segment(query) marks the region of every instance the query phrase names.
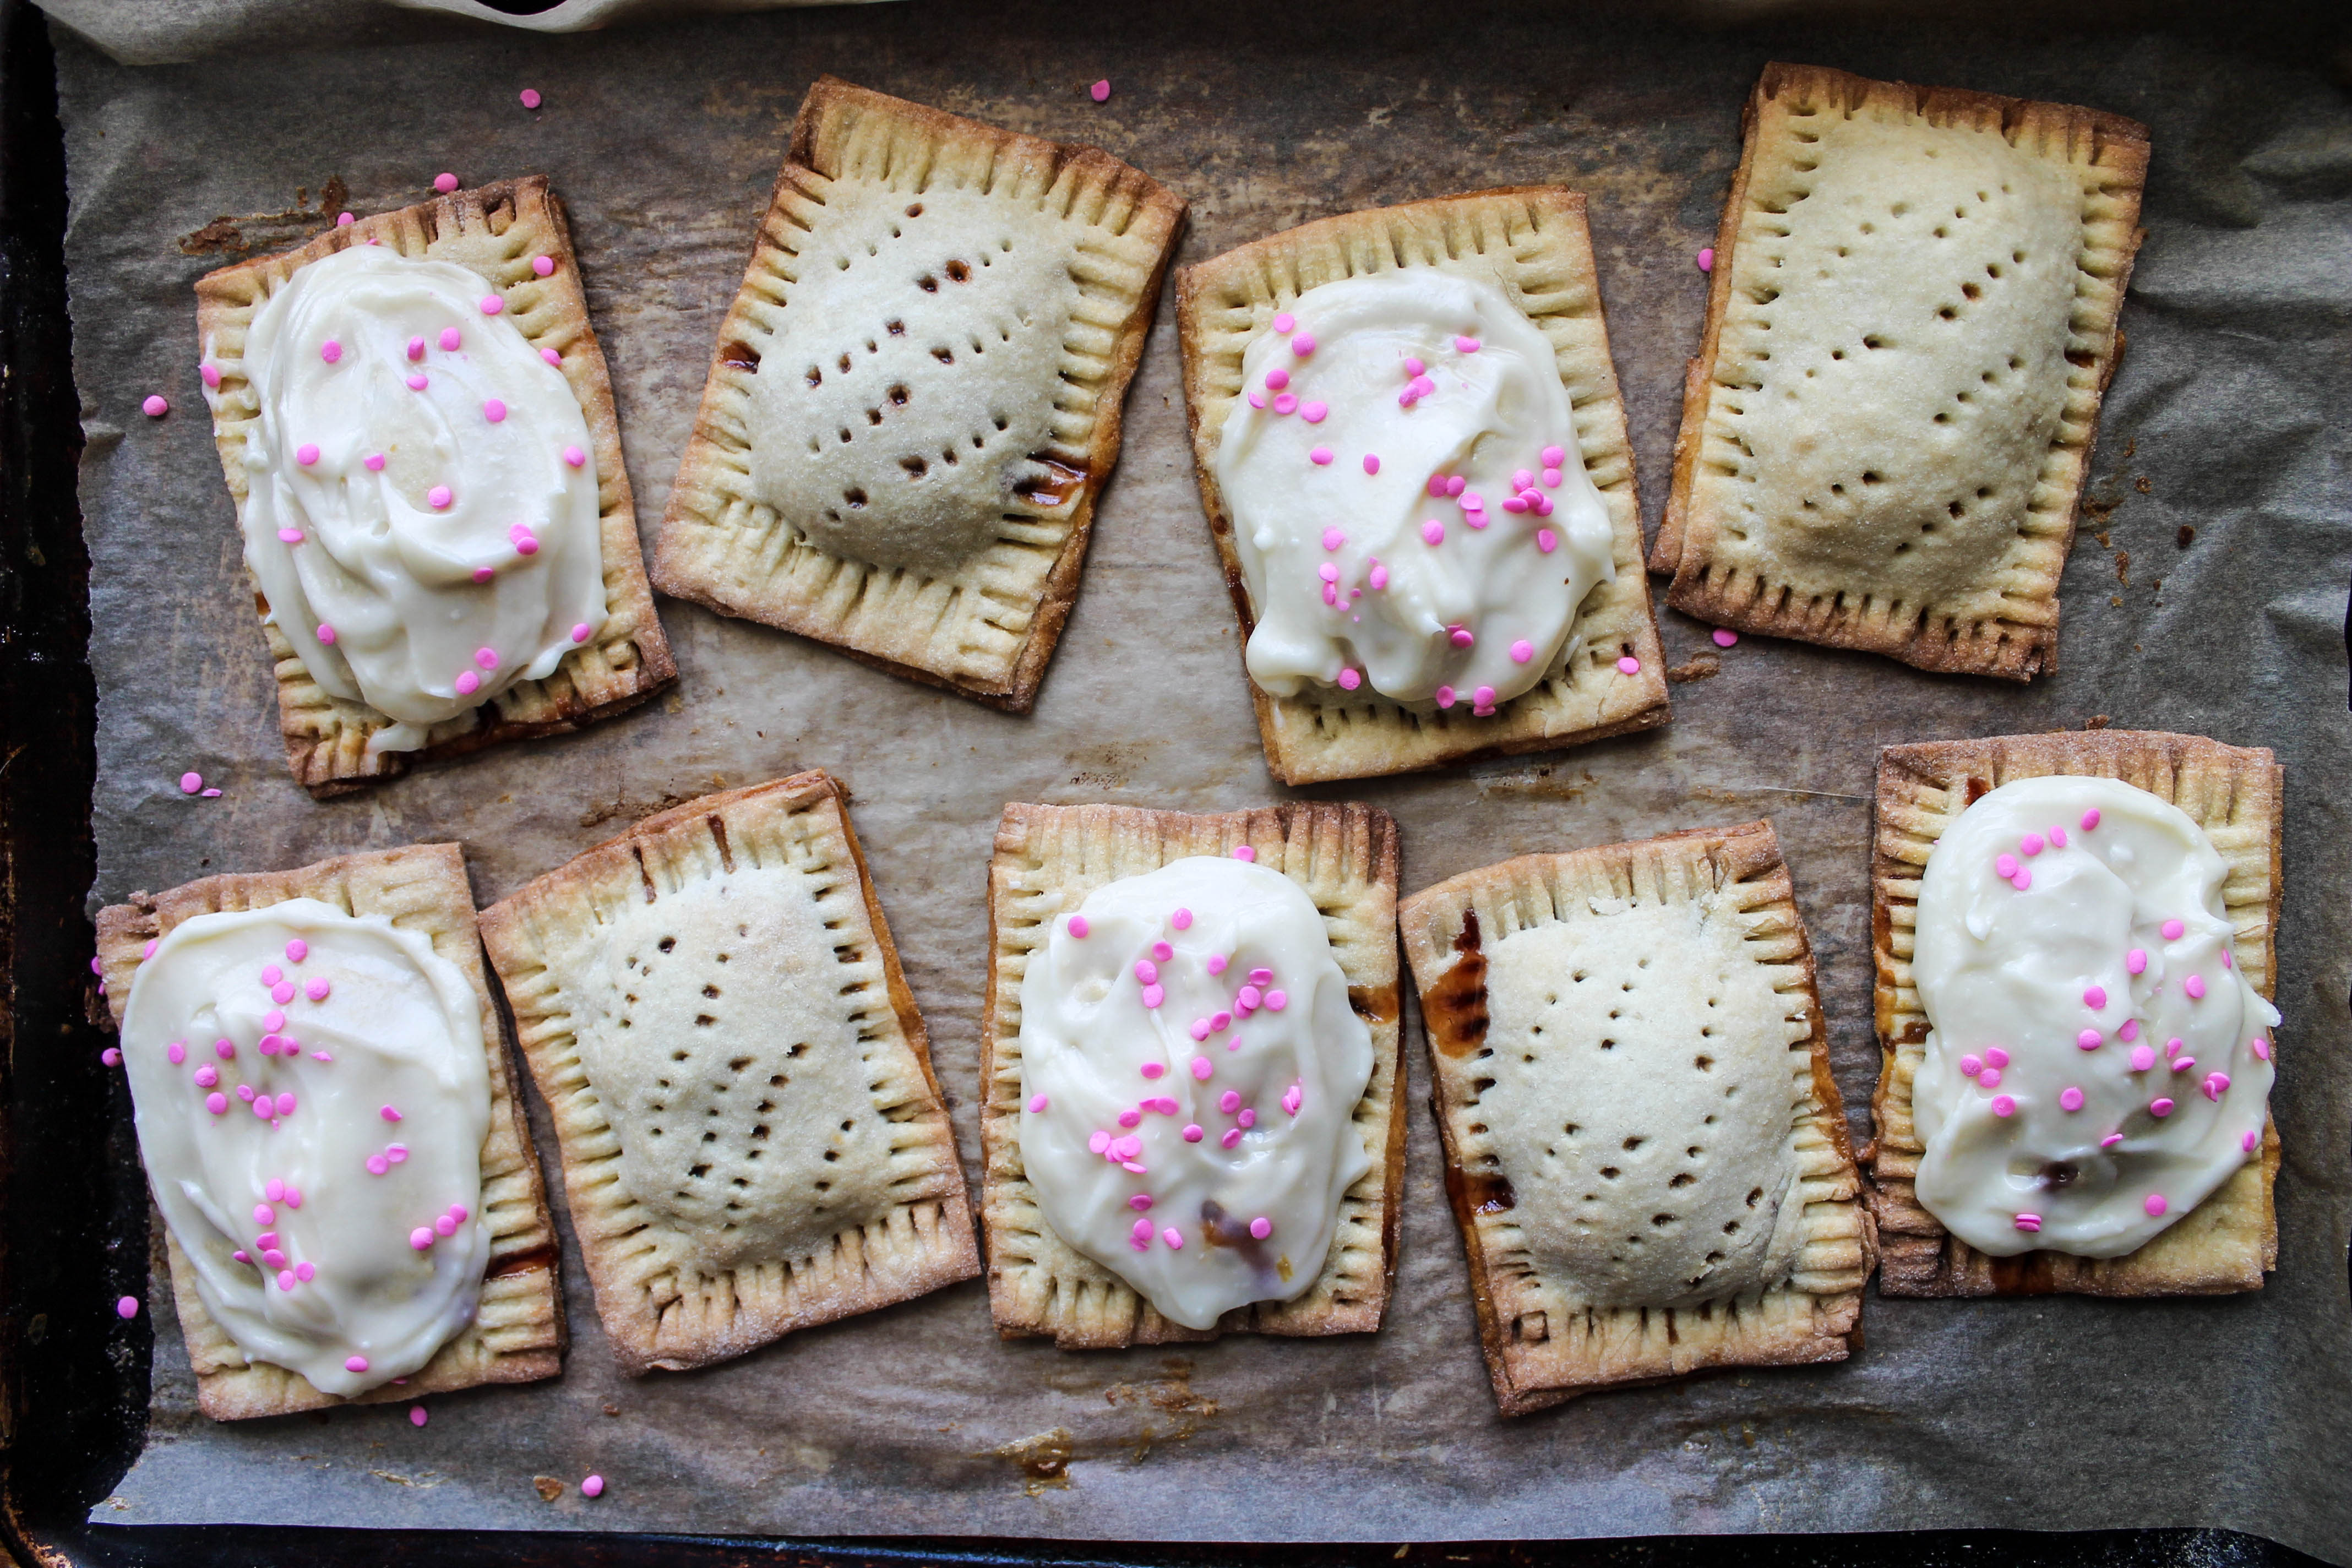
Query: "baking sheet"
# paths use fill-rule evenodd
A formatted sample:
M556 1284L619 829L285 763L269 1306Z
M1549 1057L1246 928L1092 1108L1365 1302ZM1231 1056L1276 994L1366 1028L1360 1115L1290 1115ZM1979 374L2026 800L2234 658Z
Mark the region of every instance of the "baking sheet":
M2157 150L2121 365L2066 581L2062 672L2022 689L1756 637L1717 656L1695 622L1662 616L1682 673L1669 729L1566 752L1312 793L1375 800L1402 822L1407 889L1508 856L1770 816L1821 959L1839 1079L1860 1134L1875 1071L1868 1003L1867 799L1878 744L2112 721L2274 746L2288 769L2278 1275L2259 1295L2216 1300L1869 1301L1866 1350L1844 1366L1735 1374L1588 1398L1506 1425L1495 1415L1439 1171L1419 1028L1406 1032L1413 1109L1402 1257L1390 1323L1377 1337L1080 1354L995 1339L977 1281L693 1374L618 1379L568 1243L572 1349L560 1382L436 1398L424 1430L393 1406L222 1426L203 1420L161 1290L150 1445L97 1520L1206 1539L1414 1539L1948 1526L2231 1525L2352 1561L2352 1315L2347 1302L2347 1134L2352 1132L2345 620L2352 519L2343 486L2351 323L2352 111L2291 37L2263 59L2228 41L2120 36L2029 43L1892 31L1678 35L1555 9L1087 7L929 0L921 6L741 18L554 41L498 37L134 70L61 39L77 358L89 437L84 480L100 708L97 902L200 875L420 839L463 838L485 903L665 802L822 764L844 778L972 1163L989 840L1005 799L1226 808L1275 798L1245 699L1231 617L1188 469L1171 314L1160 313L1075 613L1033 718L1003 716L754 626L664 603L683 679L675 696L580 736L504 749L323 806L291 785L197 382L190 281L226 258L204 236L293 243L335 210L402 205L445 167L473 182L543 170L567 201L649 537L802 89L821 70L1027 131L1098 141L1193 201L1184 259L1344 208L1512 182L1561 180L1586 191L1650 521L1662 502L1683 362L1698 337L1706 244L1736 159L1738 106L1768 58L2097 105L2149 121ZM224 788L211 802L179 795L187 768ZM176 410L156 423L137 406L159 388Z

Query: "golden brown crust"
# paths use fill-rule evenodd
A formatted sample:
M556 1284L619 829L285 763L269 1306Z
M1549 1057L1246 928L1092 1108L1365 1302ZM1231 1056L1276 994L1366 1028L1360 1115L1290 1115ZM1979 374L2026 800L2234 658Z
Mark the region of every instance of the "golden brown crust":
M799 1330L911 1299L980 1272L962 1172L924 1027L846 810L846 792L822 770L712 795L656 814L482 911L483 938L513 1010L525 1058L553 1116L569 1205L608 1337L625 1373L689 1368L732 1357ZM717 1273L699 1268L681 1247L678 1224L625 1193L617 1174L621 1142L578 1050L559 968L616 909L740 865L786 866L831 888L855 879L863 915L833 917L835 947L811 959L838 966L845 996L880 979L889 1005L887 1022L859 1010L877 1111L887 1089L894 1144L892 1205L879 1218L845 1227L814 1256L756 1258ZM821 1129L780 1128L786 1138L818 1136Z
M562 209L544 176L534 175L457 192L329 230L297 249L215 270L196 282L201 352L223 376L214 398L215 437L229 489L242 518L247 491L243 431L254 410L241 363L245 334L259 304L299 268L355 245L379 241L404 255L453 261L479 274L507 300L511 319L535 349L555 349L589 426L596 460L607 617L604 629L543 680L520 682L493 700L433 729L427 745L414 752L367 752L367 738L391 721L365 704L331 698L312 681L289 643L272 623L257 584L256 599L276 679L280 726L291 772L317 799L331 798L401 774L413 763L453 758L499 742L572 731L631 708L674 681L677 672L656 615L637 541L635 515L607 368L590 320ZM536 277L530 260L543 254L556 262L552 275Z
M1185 213L1182 198L1099 149L1011 132L822 76L804 98L741 288L720 330L692 433L662 526L653 575L663 593L828 644L861 662L1016 713L1030 710L1077 590L1095 507L1120 447L1124 403ZM1012 590L939 581L824 553L749 496L740 420L732 411L751 374L737 353L762 332L761 312L786 296L795 237L821 220L824 186L845 173L840 160L850 131L880 121L915 152L908 163L963 168L987 181L999 167L1034 171L1037 196L1050 191L1087 219L1118 258L1090 253L1100 288L1126 294L1124 310L1109 323L1084 447L1066 466L1079 470L1064 532L1042 576L1021 571ZM994 545L1010 562L1035 546Z
M1875 1258L1875 1241L1830 1061L1813 957L1771 824L1761 821L1559 854L1530 855L1457 876L1404 900L1399 921L1421 1002L1433 1072L1433 1102L1445 1152L1445 1185L1468 1258L1481 1342L1501 1414L1517 1415L1600 1389L1653 1383L1717 1367L1799 1364L1842 1360L1862 1344L1861 1294ZM1759 961L1784 973L1780 991L1805 1021L1810 1101L1801 1105L1790 1132L1801 1162L1807 1241L1785 1286L1693 1309L1584 1309L1567 1318L1549 1282L1512 1245L1511 1198L1476 1110L1485 1086L1486 995L1481 943L1559 920L1563 900L1594 898L1673 900L1735 890Z
M1245 647L1255 623L1213 463L1226 413L1241 392L1241 353L1275 313L1307 289L1344 277L1419 265L1500 283L1555 348L1577 421L1582 458L1612 525L1617 581L1594 589L1576 624L1585 646L1533 689L1481 720L1462 710L1421 715L1373 696L1330 708L1303 697L1277 700L1249 682L1270 771L1288 785L1381 775L1572 745L1665 723L1670 708L1643 558L1634 468L1604 321L1581 194L1554 185L1500 188L1325 218L1244 246L1179 272L1177 296L1187 411L1197 480ZM1642 663L1637 676L1619 675L1615 660L1629 654Z
M1051 1335L1061 1348L1080 1349L1208 1341L1232 1331L1304 1336L1370 1331L1379 1329L1394 1279L1405 1148L1394 915L1400 865L1396 824L1387 812L1356 804L1301 803L1209 816L1117 806L1007 805L990 866L991 961L982 1031L983 1216L992 1310L1002 1336ZM1291 1302L1259 1302L1225 1314L1211 1331L1190 1331L1169 1321L1115 1275L1062 1243L1037 1209L1020 1152L1020 985L1027 957L1055 914L1077 906L1095 887L1193 855L1224 855L1242 843L1255 847L1257 864L1287 875L1317 899L1354 1008L1371 1034L1375 1068L1354 1118L1375 1165L1343 1195L1333 1246L1316 1283Z
M1687 615L1737 629L1886 654L1921 668L2023 679L2055 669L2058 574L2069 549L2102 399L2120 353L2119 310L2142 233L2137 226L2148 157L2147 127L2111 112L1958 89L1877 81L1826 68L1768 64L1743 112L1743 153L1716 236L1703 342L1686 374L1683 416L1675 446L1670 496L1647 567L1673 577L1666 601ZM2012 144L2029 139L2081 167L2085 184L2084 253L2068 361L2085 374L2071 378L2067 408L2038 483L2051 497L2032 510L2038 549L2032 592L2007 594L1999 617L1967 624L1930 605L1896 616L1866 581L1836 595L1801 595L1759 576L1717 570L1706 547L1687 548L1693 535L1714 536L1713 515L1698 529L1700 468L1721 384L1717 370L1726 319L1742 285L1739 237L1751 214L1750 185L1762 147L1782 131L1772 110L1789 104L1833 104L1848 114L1869 104L1934 124L1996 125Z
M464 973L480 1007L491 1091L489 1129L482 1149L482 1216L493 1234L477 1320L401 1385L386 1384L352 1400L323 1393L296 1372L247 1359L203 1305L176 1239L166 1237L174 1299L204 1415L223 1421L352 1404L392 1402L486 1384L531 1381L558 1375L566 1336L557 1275L557 1241L537 1161L483 967L469 882L459 846L435 843L344 856L289 871L212 876L156 895L140 893L99 913L98 951L114 1025L119 1028L146 944L194 915L268 907L294 899L315 899L350 913L383 915L396 927L426 936L436 953Z
M2273 996L2282 875L2283 774L2269 749L2231 747L2204 738L2161 732L2106 731L1990 738L1888 747L1880 753L1874 808L1872 938L1875 973L1874 1010L1883 1068L1874 1098L1872 1195L1882 1243L1881 1292L1906 1297L2066 1293L2134 1297L2221 1293L2259 1289L2277 1257L2273 1190L2281 1151L2274 1125L2266 1121L2261 1162L2246 1165L2195 1209L2136 1252L2107 1260L2041 1250L2000 1259L1982 1255L1953 1237L1917 1201L1912 1186L1923 1148L1912 1123L1911 1089L1928 1027L1909 973L1919 880L1932 847L1969 803L2012 779L2057 774L2120 779L2182 809L2206 831L2230 868L2223 905L2237 925L2233 960L2263 996Z

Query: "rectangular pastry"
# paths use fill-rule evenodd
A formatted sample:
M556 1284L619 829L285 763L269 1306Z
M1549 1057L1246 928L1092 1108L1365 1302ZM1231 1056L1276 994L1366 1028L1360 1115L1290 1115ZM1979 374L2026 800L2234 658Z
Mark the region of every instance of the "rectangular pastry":
M2270 1119L2283 781L2271 752L2164 732L2062 732L1889 747L1879 757L1873 880L1875 1015L1884 1063L1874 1103L1874 1201L1885 1250L1881 1291L1906 1296L2074 1293L2158 1297L2257 1289L2276 1257L2273 1193L2280 1146Z
M1289 784L1395 773L1487 756L1557 748L1665 722L1669 705L1641 551L1635 475L1580 193L1525 185L1331 217L1265 238L1180 272L1178 301L1187 405L1199 487L1244 638L1244 666L1271 772Z
M132 1094L142 1159L163 1225L173 1299L205 1415L237 1419L556 1376L564 1340L552 1223L481 961L470 888L459 847L444 843L350 855L288 872L216 876L101 910L98 953Z
M588 316L562 207L541 175L462 191L335 227L298 249L214 271L196 283L203 377L276 678L281 731L295 778L321 799L401 773L412 761L454 756L501 742L571 731L637 704L676 678L643 565L607 370Z
M835 781L817 771L707 797L651 816L482 912L483 937L513 1012L523 1053L554 1117L567 1198L608 1337L625 1373L688 1368L739 1355L792 1331L919 1296L979 1271L961 1167L918 1013Z
M1394 1275L1404 1149L1394 916L1399 857L1393 818L1367 805L1314 803L1207 816L1124 807L1008 805L989 870L992 949L982 1043L983 1211L992 1310L1003 1336L1050 1335L1065 1349L1205 1341L1229 1331L1316 1336L1378 1329Z
M662 592L829 644L865 662L1014 711L1029 710L1076 594L1095 506L1118 451L1122 406L1185 207L1178 196L1100 150L1005 132L824 77L804 100L740 289L722 323L704 395L662 526L654 574Z
M1874 1261L1874 1237L1829 1061L1810 947L1771 825L1759 822L1567 853L1528 856L1454 878L1406 900L1400 917L1427 1030L1450 1196L1468 1255L1481 1339L1502 1414L1515 1415L1593 1391L1717 1368L1843 1361L1861 1342L1861 1294Z
M1818 68L1769 64L1747 107L1744 151L1715 245L1705 341L1689 371L1668 507L1649 564L1671 575L1670 605L1727 627L1883 653L1924 668L2025 679L2055 668L2059 587L2104 392L2120 353L2117 317L2141 232L2137 227L2149 150L2145 126L2094 110L1868 79Z

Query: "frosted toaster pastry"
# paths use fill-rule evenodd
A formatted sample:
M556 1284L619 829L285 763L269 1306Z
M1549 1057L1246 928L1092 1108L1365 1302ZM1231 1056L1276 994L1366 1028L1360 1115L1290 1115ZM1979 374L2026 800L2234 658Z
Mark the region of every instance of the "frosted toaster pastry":
M2253 1290L2276 1259L2273 1188L2280 1151L2266 1105L2273 1075L2282 776L2269 752L2161 732L2095 731L1892 746L1879 759L1873 882L1875 1009L1884 1065L1876 1095L1873 1199L1884 1244L1883 1292L1914 1297L2042 1293L2157 1296Z
M1861 1294L1874 1258L1873 1235L1830 1066L1811 954L1771 826L1762 822L1578 851L1525 857L1452 879L1405 900L1400 917L1428 1037L1449 1192L1468 1256L1482 1342L1502 1413L1515 1415L1598 1389L1725 1367L1842 1361L1861 1342Z
M706 797L649 817L483 912L483 936L512 1010L524 1056L553 1114L568 1201L607 1334L625 1372L689 1368L740 1354L793 1331L907 1300L979 1272L963 1178L923 1028L835 780L814 772Z
M562 207L540 175L466 190L331 229L301 248L212 272L196 284L203 377L276 677L280 728L295 778L320 798L348 792L425 761L578 728L636 704L674 679L675 668L651 600L605 363L590 322Z
M1139 356L1184 204L1157 183L1098 150L1015 134L824 78L804 100L740 290L721 325L710 374L662 528L654 576L663 592L830 644L859 660L1014 711L1029 710L1076 594L1095 506L1118 451L1123 398Z
M999 827L990 874L992 952L982 1043L983 1210L992 1310L1003 1336L1046 1335L1073 1349L1201 1341L1229 1331L1319 1336L1378 1329L1393 1279L1404 1152L1394 917L1399 847L1388 814L1358 805L1303 804L1212 816L1110 806L1008 805Z
M2104 393L2120 350L2116 322L2134 255L2148 144L2143 125L2092 110L1870 80L1832 70L1771 64L1748 103L1744 152L1716 241L1705 341L1688 373L1670 499L1650 567L1673 575L1669 605L1720 626L1883 653L1927 669L2025 679L2055 668L2060 582Z
M1178 301L1187 405L1199 487L1244 637L1244 666L1271 772L1287 784L1391 773L1492 755L1555 748L1665 722L1669 705L1642 559L1633 465L1580 194L1528 185L1328 218L1252 243L1179 273Z
M481 961L468 879L457 845L425 845L343 857L288 872L216 876L101 910L98 951L131 1089L177 1312L204 1415L236 1419L556 1376L564 1341L552 1224Z

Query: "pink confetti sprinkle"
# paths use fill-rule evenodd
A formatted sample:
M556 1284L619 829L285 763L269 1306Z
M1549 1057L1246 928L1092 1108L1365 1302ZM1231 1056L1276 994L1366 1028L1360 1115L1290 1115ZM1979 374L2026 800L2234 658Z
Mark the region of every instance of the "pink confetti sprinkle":
M1287 334L1293 331L1297 324L1295 317L1288 312L1279 312L1272 319L1271 327L1274 331L1283 334Z
M1995 867L1997 875L2006 881L2016 877L2020 864L2014 856L2004 853L1997 858Z
M278 529L277 536L281 542L291 544L302 542L305 537L299 529L291 527Z
M1738 633L1727 628L1719 628L1714 630L1711 635L1712 639L1717 647L1727 648L1736 645L1739 638Z
M2228 970L2233 967L2232 954L2226 948L2220 952L2220 963L2224 970Z
M304 985L304 993L312 1003L325 1000L330 994L331 988L330 981L322 976L310 981Z
M100 1054L102 1063L109 1067L119 1066L122 1060L120 1048L110 1047L103 1049Z
M1482 716L1493 712L1496 695L1495 688L1487 685L1480 685L1473 692L1474 713Z
M221 374L217 366L208 363L200 366L200 375L206 388L217 389L221 383Z
M2092 808L2084 812L2080 819L2081 829L2087 831L2095 829L2098 826L2101 819L2101 813L2097 808Z
M587 459L583 451L575 446L568 446L562 450L562 458L567 466L576 468L583 467Z
M409 1236L409 1242L413 1249L418 1251L427 1250L435 1244L436 1237L431 1227L420 1226L412 1230Z
M1616 667L1621 674L1630 676L1639 673L1641 667L1639 660L1632 656L1620 657L1616 663Z
M1163 1228L1160 1234L1161 1239L1171 1251L1181 1250L1185 1243L1181 1233L1173 1226Z
M2079 1048L2087 1051L2099 1048L2105 1037L2099 1030L2093 1028L2085 1028L2078 1034L2076 1042Z
M205 1102L207 1110L212 1114L218 1117L226 1111L228 1102L226 1097L216 1091L207 1095Z
M474 569L472 575L473 581L478 584L487 584L493 580L495 574L495 569L488 565L482 565Z
M118 1300L115 1309L120 1319L130 1320L137 1315L141 1305L138 1299L132 1296L125 1295Z
M1229 965L1229 960L1223 954L1213 954L1206 962L1205 968L1212 976L1222 974Z
M2209 1074L2202 1084L2202 1091L2210 1100L2218 1101L2223 1092L2227 1090L2231 1081L2227 1074L2217 1071Z
M2079 1111L2084 1102L2084 1091L2078 1087L2070 1086L2060 1092L2059 1100L2063 1110L2070 1113Z
M1420 529L1421 535L1426 543L1433 546L1443 542L1444 536L1444 525L1437 521L1430 520L1423 522Z
M323 645L331 646L336 642L337 634L331 625L322 622L316 629L317 639Z
M1328 466L1333 460L1333 455L1329 448L1318 446L1311 449L1308 455L1311 462L1318 466Z
M253 1220L257 1225L265 1226L274 1224L276 1217L276 1212L268 1204L257 1204L252 1210Z
M2124 1135L2119 1131L2104 1136L2100 1141L2102 1148L2111 1148L2124 1141Z
M1448 637L1453 647L1465 648L1474 645L1475 636L1465 627L1456 626L1449 629Z
M1547 489L1558 489L1562 481L1562 471L1555 467L1546 467L1541 473L1541 481Z
M1975 1078L1984 1069L1984 1064L1980 1058L1973 1054L1962 1056L1958 1064L1958 1069L1964 1077Z
M1192 1076L1197 1080L1206 1080L1213 1075L1213 1064L1206 1056L1197 1056L1192 1060L1191 1068Z
M1148 1009L1157 1009L1164 999L1164 988L1156 984L1144 986L1141 994L1142 1005Z
M2259 1060L2270 1060L2272 1049L2270 1041L2265 1037L2259 1037L2251 1042L2251 1048Z
M1377 475L1380 470L1381 459L1376 454L1366 454L1362 460L1363 470L1369 475Z
M381 1154L372 1154L364 1161L364 1166L372 1174L379 1176L384 1175L389 1170L389 1162Z
M477 650L474 656L474 663L485 671L496 669L500 662L499 656L494 648L484 647Z
M399 1123L403 1119L403 1115L397 1109L388 1103L380 1108L380 1118L387 1123Z
M571 639L574 644L585 644L593 634L593 628L586 623L579 623L572 629ZM1074 931L1074 934L1084 935L1083 931Z
M446 195L456 191L458 186L458 177L453 173L445 172L436 175L433 182L433 187L436 192Z
M478 300L478 308L484 316L495 316L502 312L505 307L501 297L494 295L485 295Z
M199 1067L192 1077L198 1087L209 1089L216 1086L219 1081L219 1070L209 1063Z
M1547 529L1538 531L1537 541L1539 552L1546 554L1553 552L1558 544L1558 537L1553 531Z
M1286 994L1283 990L1276 989L1265 992L1264 1005L1269 1011L1281 1012L1286 1007L1287 1000Z
M1316 341L1311 335L1302 332L1293 336L1290 346L1295 355L1302 358L1309 356L1314 353L1317 346Z
M1223 1148L1229 1150L1237 1147L1243 1137L1243 1131L1238 1128L1227 1130L1221 1137L1220 1143Z
M453 498L452 492L447 486L436 486L428 490L427 499L430 505L436 510L446 509L451 504Z
M316 444L305 443L298 447L295 456L298 464L304 466L315 465L319 460L321 452Z
M236 1053L236 1047L232 1041L224 1037L215 1040L214 1048L217 1057L224 1061L235 1059Z
M186 1047L183 1042L172 1042L167 1047L166 1055L169 1061L175 1066L183 1064L186 1057Z
M2154 1051L2147 1046L2139 1046L2132 1051L2129 1063L2133 1071L2139 1072L2146 1071L2152 1068L2156 1059Z
M2040 855L2045 847L2045 842L2040 834L2029 833L2023 837L2020 847L2022 854L2029 858Z
M2116 1031L2117 1037L2126 1043L2129 1043L2137 1038L2140 1028L2138 1019L2127 1019Z
M2151 1193L2143 1204L2146 1213L2152 1217L2161 1217L2168 1212L2168 1202L2163 1194Z
M2147 964L2147 956L2144 949L2135 948L2127 952L2126 961L2127 972L2135 976L2144 973Z
M2047 830L2047 838L2050 845L2055 847L2066 847L2068 841L2067 835L2063 827L2054 826Z
M170 405L167 399L160 394L150 394L142 404L142 412L151 418L160 418L169 412Z
M503 422L507 416L507 405L499 399L492 398L485 401L484 411L486 419L492 424Z
M1274 977L1272 969L1260 967L1250 970L1246 977L1252 984L1263 987L1270 984Z
M339 342L330 338L322 343L320 352L321 361L331 365L339 362L342 354L342 348Z
M2039 1215L2030 1213L2021 1212L2014 1216L2014 1227L2021 1232L2033 1233L2039 1232L2042 1227L2042 1221Z
M2170 1058L2175 1056L2182 1050L2184 1043L2179 1037L2168 1039L2164 1048L2166 1057Z
M433 1228L437 1237L445 1238L454 1236L457 1223L449 1215L445 1214L434 1221Z
M1090 1152L1098 1155L1107 1153L1112 1137L1108 1131L1097 1129L1089 1136L1088 1146Z
M1288 387L1290 381L1290 374L1285 369L1276 367L1265 373L1265 384L1267 389L1274 392L1280 392Z
M1990 1089L1998 1088L2002 1079L2002 1070L1996 1067L1987 1066L1982 1068L1977 1079L1980 1088Z
M2175 1107L2175 1103L2171 1099L2160 1097L2150 1101L2148 1109L2151 1116L2160 1119L2168 1116Z
M411 390L422 392L428 384L428 377L421 372L411 374L405 378L405 383Z
M560 369L562 362L561 353L552 347L540 350L541 356L547 364Z
M407 1415L412 1426L420 1428L425 1426L429 1418L427 1411L422 1405L412 1406Z
M2021 868L2016 876L2010 880L2016 890L2022 891L2029 890L2032 885L2032 873L2030 868Z
M2104 1008L2106 1004L2107 996L2103 987L2094 984L2084 990L2083 996L2084 1005L2095 1011Z
M2179 940L2185 931L2185 923L2177 918L2168 920L2162 923L2160 930L2163 937L2168 942Z
M1337 684L1343 689L1351 691L1359 689L1362 682L1362 678L1359 671L1351 668L1343 668L1337 677Z
M281 1201L285 1194L285 1184L281 1179L272 1178L265 1184L263 1191L265 1198L272 1203Z
M1311 401L1301 404L1299 411L1300 416L1307 424L1321 424L1328 416L1328 405L1319 401Z
M1456 350L1466 354L1478 353L1481 347L1480 340L1465 336L1457 336L1454 341Z
M1231 858L1246 862L1255 862L1256 855L1255 847L1246 844L1235 846L1231 852Z
M2207 987L2203 976L2192 973L2183 983L2183 989L2192 1000L2201 1000L2206 994Z
M454 686L456 692L462 696L469 696L475 693L479 688L480 683L478 676L470 668L460 673L455 679Z
M1255 1239L1263 1240L1270 1237L1273 1226L1269 1218L1262 1215L1252 1219L1248 1227L1249 1233Z
M1088 91L1091 100L1097 103L1107 101L1111 92L1111 86L1108 78L1097 80L1089 87Z
M1182 1130L1181 1134L1182 1140L1188 1143L1196 1143L1202 1141L1204 1136L1204 1130L1197 1124L1187 1124Z
M1452 686L1440 686L1434 694L1435 701L1440 709L1450 709L1455 702L1456 695Z
M1067 927L1069 933L1073 938L1083 939L1088 934L1090 925L1087 918L1079 914L1074 914L1068 919Z
M2016 1109L2016 1103L2013 1098L2006 1094L1996 1096L1990 1102L1990 1108L1996 1117L2006 1118L2013 1114Z

